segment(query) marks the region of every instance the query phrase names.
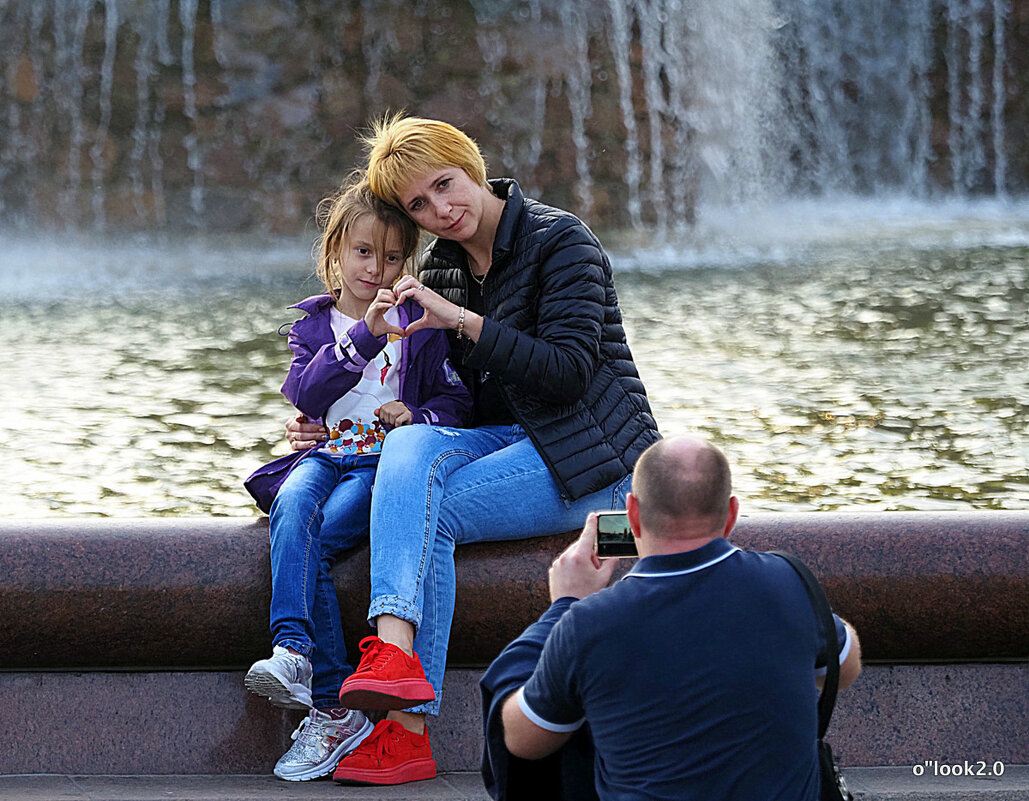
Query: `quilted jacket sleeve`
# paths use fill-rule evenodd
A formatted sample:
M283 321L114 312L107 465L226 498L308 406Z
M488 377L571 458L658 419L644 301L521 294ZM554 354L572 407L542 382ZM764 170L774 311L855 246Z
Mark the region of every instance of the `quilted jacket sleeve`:
M570 404L581 399L592 381L600 360L600 347L604 318L608 267L599 243L584 225L573 217L562 217L542 233L538 247L538 270L535 331L533 335L486 316L481 337L465 358L466 366L494 373L504 381L551 403ZM533 269L533 264L515 265L518 269Z

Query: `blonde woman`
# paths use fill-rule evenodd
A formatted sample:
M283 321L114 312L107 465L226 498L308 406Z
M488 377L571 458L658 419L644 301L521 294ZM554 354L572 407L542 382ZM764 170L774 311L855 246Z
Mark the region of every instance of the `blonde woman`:
M444 329L451 336L452 362L473 395L473 428L411 426L392 431L384 443L371 508L371 603L368 617L379 635L368 643L359 667L343 684L339 698L349 707L391 710L367 739L338 765L336 779L387 784L426 778L435 771L423 716L438 713L455 592L454 545L542 536L579 528L588 511L623 507L635 460L660 435L625 338L608 257L590 229L572 214L524 197L514 179L487 180L485 164L476 143L455 127L438 120L396 116L379 123L369 137L368 180L374 194L401 209L434 239L426 249L418 276L405 276L393 288L397 304L413 299L425 313L405 330ZM294 448L310 447L325 435L319 427L292 422L287 431ZM435 692L432 700L421 704L417 695L426 677Z

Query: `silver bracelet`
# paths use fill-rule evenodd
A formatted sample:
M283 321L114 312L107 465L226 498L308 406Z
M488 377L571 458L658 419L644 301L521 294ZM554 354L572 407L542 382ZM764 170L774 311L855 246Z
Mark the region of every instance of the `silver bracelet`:
M465 307L460 307L458 322L456 333L458 339L462 339L465 338L464 332L465 320Z

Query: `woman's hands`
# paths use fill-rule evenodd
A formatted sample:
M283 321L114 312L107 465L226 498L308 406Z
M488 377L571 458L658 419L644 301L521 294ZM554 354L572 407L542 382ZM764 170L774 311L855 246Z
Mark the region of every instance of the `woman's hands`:
M327 426L311 422L302 413L288 419L286 423L286 437L293 451L306 450L317 446L328 439ZM411 424L413 420L411 411L404 403L398 400L394 400L384 404L375 411L376 416L384 423L394 428Z
M482 317L447 300L423 284L415 276L405 276L391 289L381 288L367 310L364 319L369 330L376 338L391 333L406 337L422 329L447 329L458 330L467 338L477 342L481 334L483 322ZM423 315L404 329L385 319L386 314L393 306L398 306L410 297L423 309Z
M407 326L404 333L407 337L416 331L428 328L458 330L463 308L447 300L423 284L415 276L405 276L392 288L398 304L411 297L425 311L421 318ZM482 330L482 316L464 309L462 334L476 342Z
M415 276L405 276L392 288L398 305L408 298L412 298L424 311L423 317L407 326L405 332L406 336L424 328L445 329L456 329L458 324L460 308L425 286Z
M299 414L286 421L286 437L292 449L296 451L309 449L316 446L321 442L327 440L329 434L325 425L310 422L304 414Z
M375 411L376 416L384 423L392 427L397 427L412 424L412 413L404 403L398 400L394 400L384 404Z
M369 306L364 316L364 320L369 330L373 336L380 337L392 332L405 337L405 331L385 319L385 314L397 304L396 296L393 290L386 288L381 288Z

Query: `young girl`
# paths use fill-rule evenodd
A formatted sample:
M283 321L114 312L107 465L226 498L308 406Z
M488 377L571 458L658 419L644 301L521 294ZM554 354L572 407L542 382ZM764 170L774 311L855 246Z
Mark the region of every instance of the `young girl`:
M363 178L355 177L337 194L319 204L320 242L317 271L328 292L295 305L308 315L293 324L288 338L293 357L281 392L307 419L327 425L329 440L266 464L244 482L262 510L270 512L273 656L253 664L245 679L246 688L282 707L312 709L293 735L294 744L273 769L278 777L297 782L327 775L373 728L362 712L339 707L338 694L342 681L353 671L346 659L337 597L329 569L343 551L367 540L371 489L383 440L391 428L420 423L462 426L471 406L470 395L447 360L448 344L443 331L426 330L404 337L404 329L422 313L411 300L398 306L391 288L413 256L418 240L418 228L405 214L374 197Z

